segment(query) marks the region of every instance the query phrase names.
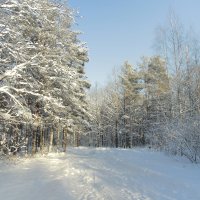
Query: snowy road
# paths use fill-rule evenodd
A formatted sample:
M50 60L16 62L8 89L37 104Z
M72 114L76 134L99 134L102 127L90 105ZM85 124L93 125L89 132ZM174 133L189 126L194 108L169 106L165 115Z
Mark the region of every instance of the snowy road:
M191 164L185 161L179 161L174 158L168 157L161 153L155 152L149 152L145 149L125 150L104 149L72 148L65 154L51 154L45 158L26 159L22 164L13 165L6 165L0 162L0 199L3 200L89 200L177 200L200 200L200 166Z

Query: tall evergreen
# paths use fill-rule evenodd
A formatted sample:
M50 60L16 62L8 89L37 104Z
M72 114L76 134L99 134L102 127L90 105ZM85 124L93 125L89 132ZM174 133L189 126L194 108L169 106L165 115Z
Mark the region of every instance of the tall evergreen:
M1 84L0 89L1 96L0 119L6 126L10 135L14 135L15 139L29 137L27 145L32 146L32 150L40 146L45 137L49 140L50 147L57 137L57 141L62 140L66 143L67 138L66 134L71 130L80 134L89 124L85 122L90 117L87 110L86 94L85 90L90 87L84 74L84 63L88 61L87 50L84 44L78 38L78 32L72 30L72 26L74 22L73 13L68 7L47 1L31 0L19 1L21 0L14 1L10 0L0 4L1 25L0 44L1 49L0 54L1 58L0 71ZM28 137L25 131L20 132L20 126L25 123L30 124L31 133ZM41 127L45 127L48 136L40 136L45 130ZM13 132L10 127L14 127L16 133L10 133ZM61 134L62 129L65 134ZM23 135L19 137L22 132Z

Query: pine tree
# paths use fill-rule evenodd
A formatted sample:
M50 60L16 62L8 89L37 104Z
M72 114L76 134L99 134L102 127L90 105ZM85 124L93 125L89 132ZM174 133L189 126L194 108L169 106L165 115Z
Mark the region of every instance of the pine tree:
M123 97L122 95L123 113L122 117L123 123L123 130L122 128L123 136L123 146L126 147L131 147L133 143L133 139L136 139L139 133L137 128L138 124L136 113L136 111L138 107L141 102L141 98L140 91L142 90L142 86L140 82L140 77L136 70L133 69L131 65L126 62L125 62L122 68L121 83L122 81L122 91Z
M166 69L165 61L156 55L155 57L145 58L143 58L143 63L141 66L141 73L143 77L144 83L144 105L146 114L144 124L145 122L145 132L149 132L153 131L160 132L158 131L157 131L159 126L166 122L170 116L171 114L171 100L170 95L169 78L167 74Z
M56 127L60 127L73 130L78 129L79 131L88 125L85 121L89 116L85 99L85 89L90 87L84 75L84 63L88 61L87 50L84 43L81 43L78 38L79 33L71 30L71 27L74 21L73 12L65 6L43 1L36 0L14 1L10 0L0 6L1 23L0 44L1 50L0 54L1 58L0 76L1 84L0 91L1 95L0 104L1 120L7 123L22 123L27 122L33 124L32 128L34 133L41 134L37 130L43 124L52 130L51 134L54 141ZM34 141L35 137L33 133L31 140ZM39 145L34 142L34 146Z

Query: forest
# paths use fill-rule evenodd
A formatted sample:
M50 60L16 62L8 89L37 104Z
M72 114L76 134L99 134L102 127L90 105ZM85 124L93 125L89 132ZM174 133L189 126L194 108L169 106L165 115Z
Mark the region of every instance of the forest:
M27 0L0 1L0 157L31 155L42 153L66 151L67 146L78 146L124 148L132 148L144 146L149 148L167 152L174 155L184 156L193 163L200 163L200 41L193 31L184 26L172 11L167 25L157 26L154 43L155 55L148 56L144 55L136 66L125 60L120 69L114 67L111 80L102 87L92 86L85 73L85 65L89 60L87 44L79 39L80 31L73 30L76 22L76 12L64 4L53 1Z

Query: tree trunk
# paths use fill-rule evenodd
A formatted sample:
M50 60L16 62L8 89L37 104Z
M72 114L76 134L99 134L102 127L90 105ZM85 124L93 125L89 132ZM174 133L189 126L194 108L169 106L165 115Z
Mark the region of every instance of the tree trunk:
M58 125L57 132L57 143L56 146L57 144L57 149L61 148L60 147L60 127Z
M53 129L51 127L50 131L50 135L49 148L49 152L53 151L52 150L53 140Z
M63 148L63 151L66 152L67 144L67 136L66 129L63 128L63 146L62 144Z
M36 152L36 132L33 127L32 132L32 150L31 154L34 155Z
M44 127L41 127L40 132L40 150L43 154L44 146Z
M115 146L117 149L119 145L118 142L118 120L116 120L115 123Z

